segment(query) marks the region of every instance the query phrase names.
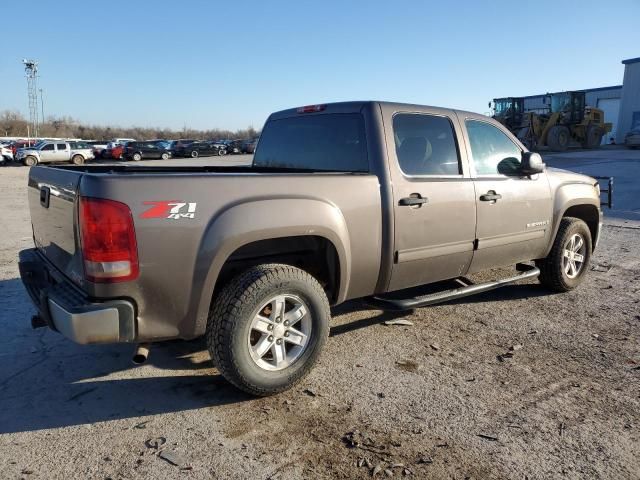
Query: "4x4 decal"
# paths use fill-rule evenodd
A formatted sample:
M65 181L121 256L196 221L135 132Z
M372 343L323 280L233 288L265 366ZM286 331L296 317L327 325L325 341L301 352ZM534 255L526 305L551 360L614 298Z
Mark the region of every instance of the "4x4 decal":
M149 209L140 214L140 218L144 219L159 218L164 218L177 220L183 218L195 218L197 202L185 202L178 200L166 200L164 201L144 201L143 205L152 205Z

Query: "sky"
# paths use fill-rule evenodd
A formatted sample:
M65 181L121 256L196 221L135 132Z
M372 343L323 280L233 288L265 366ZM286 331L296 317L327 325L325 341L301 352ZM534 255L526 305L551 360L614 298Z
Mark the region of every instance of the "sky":
M327 0L315 1L190 1L52 1L6 2L1 10L0 110L17 110L29 114L22 58L36 59L40 66L39 88L43 89L45 116L70 116L87 124L171 128L261 128L270 112L301 105L350 100L386 100L465 109L486 114L490 99L621 84L624 70L621 60L640 56L640 0L595 1L541 0L536 2L492 1Z

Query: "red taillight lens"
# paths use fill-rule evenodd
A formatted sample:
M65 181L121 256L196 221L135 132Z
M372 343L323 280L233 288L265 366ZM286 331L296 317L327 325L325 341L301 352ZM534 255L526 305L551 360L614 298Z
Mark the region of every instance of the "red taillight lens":
M128 281L137 278L139 271L136 236L131 211L126 204L110 200L85 197L81 197L79 207L79 217L81 240L85 274L86 279L93 282L106 283Z

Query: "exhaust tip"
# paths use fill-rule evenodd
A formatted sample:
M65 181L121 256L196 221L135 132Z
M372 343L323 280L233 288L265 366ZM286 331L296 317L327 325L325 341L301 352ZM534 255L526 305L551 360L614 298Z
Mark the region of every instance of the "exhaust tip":
M31 325L33 329L35 329L42 328L47 326L47 323L41 316L37 315L33 315L31 319Z
M141 344L137 346L131 361L136 365L144 364L147 360L149 352L149 344Z

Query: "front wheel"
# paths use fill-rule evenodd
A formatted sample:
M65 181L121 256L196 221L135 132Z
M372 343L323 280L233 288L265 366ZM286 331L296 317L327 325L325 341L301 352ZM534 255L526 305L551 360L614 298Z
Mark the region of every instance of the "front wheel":
M191 152L191 157L193 158L197 158L199 156L199 152L194 150L194 151Z
M24 165L30 167L36 165L38 162L36 157L29 155L31 156L27 156L23 161Z
M584 279L590 262L592 250L592 242L591 233L585 222L580 219L571 217L563 217L552 248L547 258L535 261L541 272L539 278L541 283L552 290L558 292L565 292L576 288Z
M162 153L161 158L163 160L168 160L169 158L169 154L167 153Z
M326 294L316 279L306 272L293 266L278 264L266 264L249 268L229 282L216 297L209 316L206 335L208 348L216 366L226 379L242 390L254 395L267 396L289 389L303 378L315 364L326 341L329 329L330 311Z
M143 158L142 157L140 153L134 153L132 157L133 160L135 161L139 161Z

